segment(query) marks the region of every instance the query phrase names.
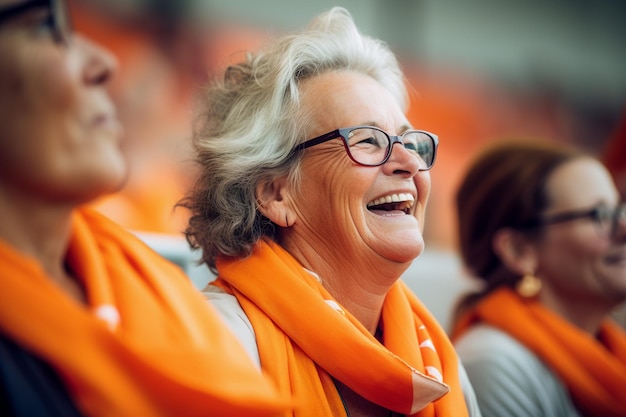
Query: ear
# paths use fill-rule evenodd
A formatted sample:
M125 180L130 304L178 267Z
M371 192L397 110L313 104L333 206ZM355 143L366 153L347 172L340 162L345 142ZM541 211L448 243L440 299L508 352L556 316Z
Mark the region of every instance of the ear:
M256 189L256 197L258 205L258 209L263 215L274 223L282 227L290 227L295 223L297 216L295 212L291 207L291 194L287 185L287 181L285 177L281 177L259 183Z
M538 262L537 251L533 244L521 233L509 228L504 228L496 232L492 241L492 248L507 268L520 275L533 274L537 271Z

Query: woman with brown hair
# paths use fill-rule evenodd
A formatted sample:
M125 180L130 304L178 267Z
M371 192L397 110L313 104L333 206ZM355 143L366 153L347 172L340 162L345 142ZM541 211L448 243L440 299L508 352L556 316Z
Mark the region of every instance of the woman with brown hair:
M622 201L608 171L598 160L576 150L555 144L519 141L499 143L482 153L470 167L457 193L461 255L469 271L483 283L482 291L467 297L460 302L453 340L475 388L483 416L534 416L538 417L607 416L626 416L624 393L626 385L626 333L609 316L612 310L626 300L626 206Z

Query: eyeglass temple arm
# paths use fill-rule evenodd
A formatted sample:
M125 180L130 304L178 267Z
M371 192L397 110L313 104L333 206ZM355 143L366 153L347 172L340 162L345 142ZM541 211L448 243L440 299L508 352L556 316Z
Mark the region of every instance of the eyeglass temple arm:
M598 211L597 207L592 209L583 211L564 213L550 217L544 218L540 220L540 224L550 224L564 222L576 219L590 216Z
M336 130L301 143L294 148L294 150L301 150L324 142L342 136L338 128Z

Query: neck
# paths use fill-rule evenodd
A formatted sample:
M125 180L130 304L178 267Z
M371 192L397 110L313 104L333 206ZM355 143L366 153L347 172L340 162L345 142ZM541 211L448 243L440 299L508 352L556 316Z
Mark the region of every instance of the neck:
M385 297L389 287L384 287L374 288L374 286L368 286L351 276L342 275L335 273L321 273L322 283L332 296L374 335L378 326Z
M9 193L4 189L0 189L0 210L3 214L0 220L0 238L18 251L27 256L36 259L51 279L65 288L69 278L69 274L65 266L65 256L67 251L71 229L71 222L72 206L46 205L39 200Z
M303 266L319 275L323 285L336 300L366 327L374 335L378 326L383 304L388 291L399 278L408 265L393 263L380 257L376 254L368 254L366 250L340 251L330 247L326 244L313 246L305 239L296 242L292 240L280 242Z
M596 336L604 319L611 311L614 305L603 300L586 295L574 300L569 297L565 300L561 295L562 291L552 289L544 285L540 297L540 301L551 310L575 326L593 336Z

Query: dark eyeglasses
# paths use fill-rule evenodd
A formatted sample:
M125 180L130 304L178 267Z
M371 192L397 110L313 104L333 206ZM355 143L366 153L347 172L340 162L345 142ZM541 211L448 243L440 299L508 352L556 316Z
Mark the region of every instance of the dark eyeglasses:
M616 236L620 223L626 227L626 203L620 203L617 207L613 208L605 206L597 206L590 209L564 212L541 218L536 224L539 226L561 223L586 218L590 218L598 231L604 237L608 237L612 238Z
M10 6L0 9L0 23L37 8L48 8L50 12L50 22L53 36L56 43L61 44L67 44L72 33L71 22L65 2L62 0L32 0Z
M420 130L409 130L398 136L392 136L377 127L367 126L355 126L357 127L340 128L304 142L295 147L293 151L299 151L325 142L337 138L342 138L346 152L351 159L359 165L375 167L383 164L389 160L394 144L399 143L419 160L419 171L429 170L434 165L438 143L438 137L432 133Z

